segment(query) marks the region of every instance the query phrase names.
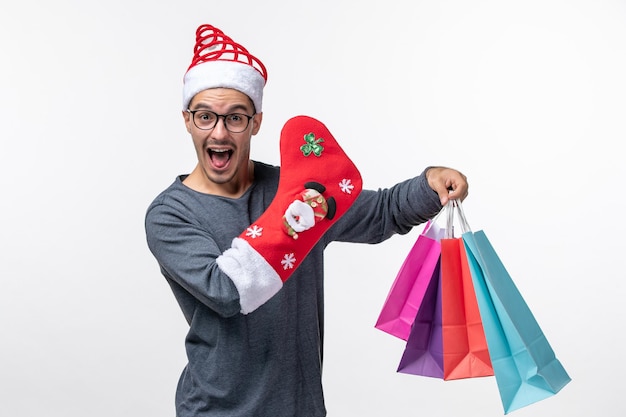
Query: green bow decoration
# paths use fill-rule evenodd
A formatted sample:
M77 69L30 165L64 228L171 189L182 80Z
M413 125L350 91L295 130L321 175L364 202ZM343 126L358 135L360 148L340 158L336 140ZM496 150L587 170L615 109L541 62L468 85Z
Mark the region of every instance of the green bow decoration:
M320 143L325 141L322 138L316 139L314 133L309 133L304 136L305 144L300 147L300 149L307 158L311 153L312 153L319 157L324 149Z

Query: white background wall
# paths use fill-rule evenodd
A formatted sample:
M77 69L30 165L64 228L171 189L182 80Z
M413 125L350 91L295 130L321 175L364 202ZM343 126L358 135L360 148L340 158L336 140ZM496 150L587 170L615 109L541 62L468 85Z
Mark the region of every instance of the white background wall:
M626 137L626 2L602 0L463 0L358 2L324 1L95 1L76 0L1 2L0 11L0 260L0 417L172 416L175 386L184 362L185 322L144 241L143 217L149 202L179 174L191 171L196 157L180 116L181 80L191 58L196 26L204 22L216 25L263 60L269 70L263 131L253 140L253 157L278 164L278 136L284 121L303 113L323 120L360 168L367 188L387 187L433 164L454 166L469 176L471 193L464 206L471 227L485 230L573 380L559 395L513 413L517 416L623 416L624 334L624 141ZM449 382L395 373L404 345L373 326L401 262L421 230L417 229L377 246L335 245L327 250L327 323L324 378L329 416L499 416L503 414L494 378ZM411 125L397 125L398 114L410 114Z

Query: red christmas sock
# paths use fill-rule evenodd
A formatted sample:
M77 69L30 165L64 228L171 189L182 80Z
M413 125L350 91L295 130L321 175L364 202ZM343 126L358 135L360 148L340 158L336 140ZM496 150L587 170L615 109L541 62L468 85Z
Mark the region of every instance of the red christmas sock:
M283 284L299 266L313 247L330 227L348 210L362 190L362 179L358 170L327 129L321 122L306 116L298 116L289 120L282 129L280 143L281 166L279 184L276 196L265 212L238 237L233 240L232 247L217 259L218 266L233 280L240 294L242 313L246 314L256 309L280 290Z

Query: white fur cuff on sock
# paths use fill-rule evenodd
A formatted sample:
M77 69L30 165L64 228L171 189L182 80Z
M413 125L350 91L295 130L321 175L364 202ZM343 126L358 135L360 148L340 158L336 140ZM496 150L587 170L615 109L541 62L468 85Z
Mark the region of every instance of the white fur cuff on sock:
M220 269L232 280L239 292L241 308L242 314L247 314L255 310L278 292L282 287L283 283L279 276L276 272L258 252L245 240L238 237L233 240L231 248L225 251L216 261Z

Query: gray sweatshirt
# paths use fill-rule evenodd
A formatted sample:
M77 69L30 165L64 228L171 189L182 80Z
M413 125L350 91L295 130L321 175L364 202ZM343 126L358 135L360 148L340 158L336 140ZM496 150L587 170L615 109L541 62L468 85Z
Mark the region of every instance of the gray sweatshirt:
M239 294L234 284L217 266L216 259L231 246L232 240L260 217L272 201L278 187L279 168L255 161L255 182L238 200L195 192L181 183L186 176L180 176L152 202L147 211L145 223L148 244L174 294L189 325L185 343L188 361L179 380L175 401L177 417L225 416L234 417L317 417L326 415L322 386L322 366L324 323L324 279L323 250L331 241L378 244L396 233L405 234L413 227L433 217L441 208L438 196L428 185L424 174L383 190L363 190L350 210L331 227L277 294L250 314L240 314Z

